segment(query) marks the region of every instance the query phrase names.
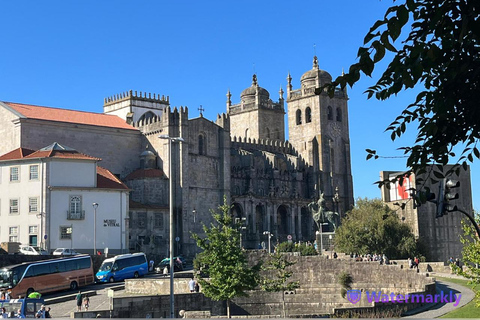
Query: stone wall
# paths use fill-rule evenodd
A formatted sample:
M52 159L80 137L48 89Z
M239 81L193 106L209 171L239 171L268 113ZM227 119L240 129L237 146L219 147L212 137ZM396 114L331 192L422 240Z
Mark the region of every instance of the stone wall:
M365 308L381 308L384 304L369 303L365 294L362 295L362 299L355 305L341 296L341 286L339 282L339 275L344 271L352 275L353 279L352 289L359 289L362 293L376 291L388 294L393 293L397 294L416 293L424 294L435 292L435 284L433 279L408 268L403 268L399 265L381 265L375 262L357 262L350 260L329 259L319 256L312 256L302 257L289 255L287 259L296 261L295 265L291 267L293 272L291 280L300 282L300 288L292 292L285 292L269 293L258 290L250 292L248 297L238 297L233 300L231 313L237 315L281 316L284 298L287 316L310 316L315 317L334 313L341 309L355 310ZM158 295L169 298L169 278L164 279L130 279L125 281L125 290L127 294ZM184 279L175 278L174 290L181 298L188 300L201 294L189 294L188 289L188 278ZM252 251L249 255L250 263L267 260L266 253L259 251ZM198 309L196 304L187 304L183 307L178 307L178 310L195 311L202 311L209 310L205 304ZM222 315L224 311L220 307L217 311L211 310L212 315ZM406 309L413 307L415 305L408 305ZM126 313L118 316L127 317ZM144 315L134 315L140 318ZM160 314L165 311L159 309ZM164 307L168 310L168 305Z
M153 295L151 296L113 297L113 318L170 318L170 295ZM212 315L224 315L226 314L224 302L219 302L213 301L200 293L190 293L186 294L175 294L175 316L179 317L180 310L210 311Z

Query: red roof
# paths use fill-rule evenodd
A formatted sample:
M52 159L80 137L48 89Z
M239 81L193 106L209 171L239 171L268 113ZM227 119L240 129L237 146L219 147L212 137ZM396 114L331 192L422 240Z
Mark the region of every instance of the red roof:
M103 167L97 166L97 188L118 189L123 189L127 190L129 189L124 183L108 170L104 168Z
M81 124L125 129L138 130L127 123L118 116L105 114L80 111L56 108L23 104L8 102L3 102L8 106L25 117L31 119L36 119Z
M66 147L66 148L62 146L57 143L53 143L53 144L49 146L36 151L31 150L26 148L18 148L10 152L0 156L0 161L6 160L32 159L37 158L52 158L75 159L86 160L101 161L100 158L90 156L79 152L73 149Z
M137 169L129 174L125 179L126 180L131 180L147 178L164 178L166 177L163 171L159 169Z
M34 152L35 151L30 149L24 148L18 148L5 154L0 156L0 161L9 160L14 160L21 159L25 157Z

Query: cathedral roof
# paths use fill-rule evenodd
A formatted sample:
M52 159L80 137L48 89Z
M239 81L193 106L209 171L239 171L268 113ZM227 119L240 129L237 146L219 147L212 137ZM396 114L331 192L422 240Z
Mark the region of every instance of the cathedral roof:
M138 130L125 122L124 120L117 116L104 114L64 109L15 103L9 102L3 102L3 104L10 108L24 118L71 123L108 127L134 130Z
M313 68L302 75L301 80L302 83L306 81L308 81L315 80L318 76L321 80L321 85L332 81L332 76L326 71L319 69L318 60L316 56L314 56L313 64Z
M241 98L252 96L255 97L258 88L258 92L259 96L269 99L269 92L265 89L259 86L258 85L257 78L255 74L253 76L252 85L241 92Z

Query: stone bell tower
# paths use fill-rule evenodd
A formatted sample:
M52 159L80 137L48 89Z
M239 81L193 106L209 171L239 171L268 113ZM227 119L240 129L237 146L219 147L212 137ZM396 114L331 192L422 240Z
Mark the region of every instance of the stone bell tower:
M296 90L292 90L292 76L288 75L287 93L289 138L290 142L296 150L313 169L309 188L315 191L315 198L319 195L323 191L328 207L342 215L353 206L353 185L352 181L348 116L348 97L345 90L337 90L332 99L325 93L315 94L315 89L331 82L332 78L329 73L319 68L318 60L316 55L313 60L313 68L302 75L300 80L301 88Z
M227 94L227 111L230 118L231 128L231 136L244 139L245 142L256 140L278 140L285 141L284 110L284 106L283 89L279 90L279 102L272 101L268 91L258 85L257 77L254 73L251 86L242 91L240 103L232 105L230 90Z

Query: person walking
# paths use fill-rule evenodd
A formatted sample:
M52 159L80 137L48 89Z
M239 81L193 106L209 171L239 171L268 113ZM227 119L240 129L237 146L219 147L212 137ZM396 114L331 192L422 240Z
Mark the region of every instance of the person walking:
M86 311L88 311L89 305L89 301L90 303L88 295L85 295L84 299L83 300L83 304Z
M82 291L79 291L75 298L76 300L77 307L77 311L82 311L82 304L83 298L81 292Z
M189 289L191 293L195 292L195 281L193 277L189 282L188 285Z

